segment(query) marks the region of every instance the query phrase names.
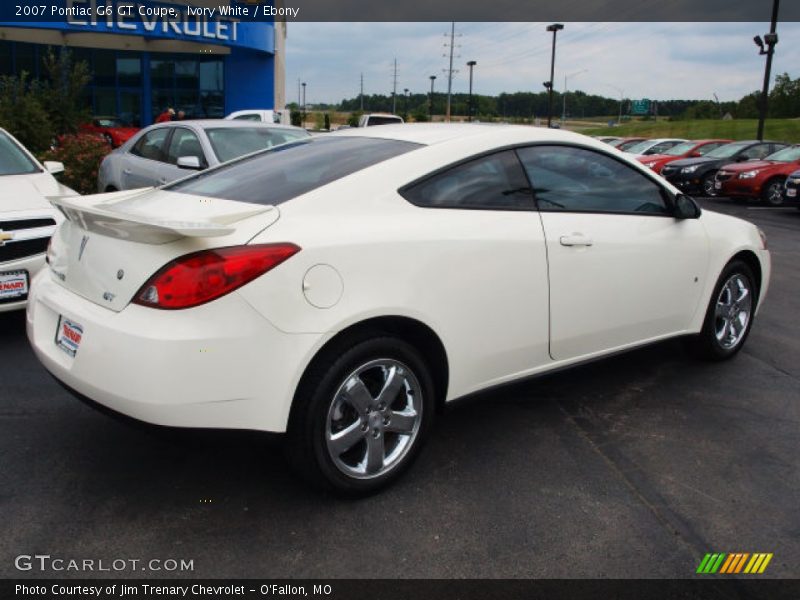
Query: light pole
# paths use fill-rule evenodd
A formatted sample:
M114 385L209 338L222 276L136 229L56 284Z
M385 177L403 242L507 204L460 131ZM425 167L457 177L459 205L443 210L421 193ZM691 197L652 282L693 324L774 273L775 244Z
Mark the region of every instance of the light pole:
M564 92L562 100L563 100L562 113L562 123L566 121L566 102L567 90L568 78L580 75L588 71L588 69L582 69L582 70L575 72L565 76L564 81Z
M620 88L610 84L604 84L604 85L613 89L620 94L619 115L617 123L618 125L621 124L622 113L624 98L624 90Z
M553 32L551 58L551 70L550 74L549 85L546 86L548 90L548 128L551 127L552 121L553 97L554 68L556 47L556 40L557 32L564 29L564 25L559 23L555 23L547 26L546 31Z
M773 4L771 22L770 33L765 34L763 42L760 36L755 36L754 41L760 49L759 54L767 56L766 60L764 77L760 103L759 104L759 119L757 137L758 141L763 141L764 131L764 126L767 113L769 86L772 62L775 46L778 42L778 36L776 32L779 4L779 0L773 0Z
M302 127L305 128L306 116L306 82L304 82L300 85L302 85Z
M429 102L429 119L432 123L433 119L433 108L434 86L434 82L436 78L435 74L428 77L431 82L431 88Z
M472 90L473 88L473 68L476 66L477 62L473 60L467 62L467 66L469 67L469 85L468 108L468 122L472 122L473 104Z

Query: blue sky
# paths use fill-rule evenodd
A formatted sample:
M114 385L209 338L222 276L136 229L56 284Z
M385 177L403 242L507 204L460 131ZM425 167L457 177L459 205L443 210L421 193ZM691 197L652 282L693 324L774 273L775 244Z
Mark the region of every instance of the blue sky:
M555 88L563 91L565 75L570 75L567 87L617 98L623 89L625 97L660 99L684 98L705 99L735 100L762 86L764 60L751 38L768 32L769 23L565 23L565 29L558 34ZM447 46L450 23L292 23L288 24L287 55L287 101L297 101L297 79L307 82L307 103L336 102L358 94L359 76L363 71L365 93L392 93L392 59L398 59L398 92L406 88L419 93L430 89L429 75L437 75L436 90L446 90ZM486 94L521 91L542 91L542 82L549 78L551 35L545 32L546 23L456 23L456 57L453 67L459 69L452 86L455 92L467 92L468 85L467 61L476 59L474 92ZM778 31L780 38L773 64L773 74L785 72L800 78L800 23L779 23Z

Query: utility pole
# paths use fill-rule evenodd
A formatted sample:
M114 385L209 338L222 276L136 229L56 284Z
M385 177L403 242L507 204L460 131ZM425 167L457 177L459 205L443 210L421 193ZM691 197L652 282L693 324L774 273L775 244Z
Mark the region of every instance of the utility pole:
M556 38L558 30L563 30L564 26L563 24L555 23L547 26L546 31L553 33L552 41L551 62L551 69L549 82L546 86L548 90L548 121L547 119L548 128L550 128L552 124L553 100L554 69L556 46Z
M397 61L395 57L393 65L394 66L393 71L393 80L392 103L392 114L396 114L396 101L397 79Z
M575 72L565 76L564 81L564 91L562 101L563 101L562 112L562 123L566 121L566 99L568 87L568 78L573 77L579 75L588 71L588 69L582 69L582 70Z
M468 122L472 122L473 106L473 98L472 94L473 84L473 69L477 62L473 60L467 62L467 66L469 67L469 85L468 108Z
M778 43L778 36L776 31L779 7L779 0L773 0L773 4L771 22L770 33L765 35L763 42L759 36L755 36L754 41L760 48L760 55L767 55L762 91L759 106L759 119L757 137L758 141L763 141L765 120L767 115L769 86L771 74L772 61L776 44ZM763 48L766 43L767 49Z
M433 122L433 110L434 88L434 82L436 78L435 74L428 77L431 82L431 88L429 100L429 121Z
M298 109L301 105L301 81L299 77L297 81L298 89L298 99L297 103L298 105Z
M306 115L306 83L304 82L300 85L302 85L302 125L305 129Z
M450 123L451 113L451 105L452 85L453 75L459 71L453 69L454 52L455 46L454 42L456 37L455 32L455 22L451 22L451 27L449 47L449 67L446 71L448 79L447 104L446 107L446 121ZM446 42L444 45L449 46Z
M363 73L361 73L360 80L360 109L363 113L364 107L364 100L363 79Z

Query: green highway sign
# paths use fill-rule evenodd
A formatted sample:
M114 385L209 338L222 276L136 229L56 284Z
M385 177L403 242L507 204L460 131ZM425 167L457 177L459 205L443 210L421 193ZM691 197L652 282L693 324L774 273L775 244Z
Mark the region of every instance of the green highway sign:
M636 115L646 115L650 113L650 107L651 101L648 99L643 99L639 100L633 100L631 103L631 114Z

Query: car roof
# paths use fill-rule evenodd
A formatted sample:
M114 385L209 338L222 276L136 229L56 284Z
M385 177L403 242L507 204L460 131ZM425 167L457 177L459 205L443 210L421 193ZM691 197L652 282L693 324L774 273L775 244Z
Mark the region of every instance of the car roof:
M170 121L156 124L150 127L165 127L186 126L204 129L209 128L262 128L273 129L302 130L302 128L294 126L275 123L268 123L253 121L241 121L221 119L190 119L179 121Z
M590 140L598 144L602 143L586 136L565 130L557 130L531 126L496 124L436 123L415 123L413 124L383 125L372 128L351 128L330 133L327 137L367 137L403 141L430 146L462 139L480 139L485 142L495 139L498 143L509 137L509 145L523 136L527 141L563 141Z

